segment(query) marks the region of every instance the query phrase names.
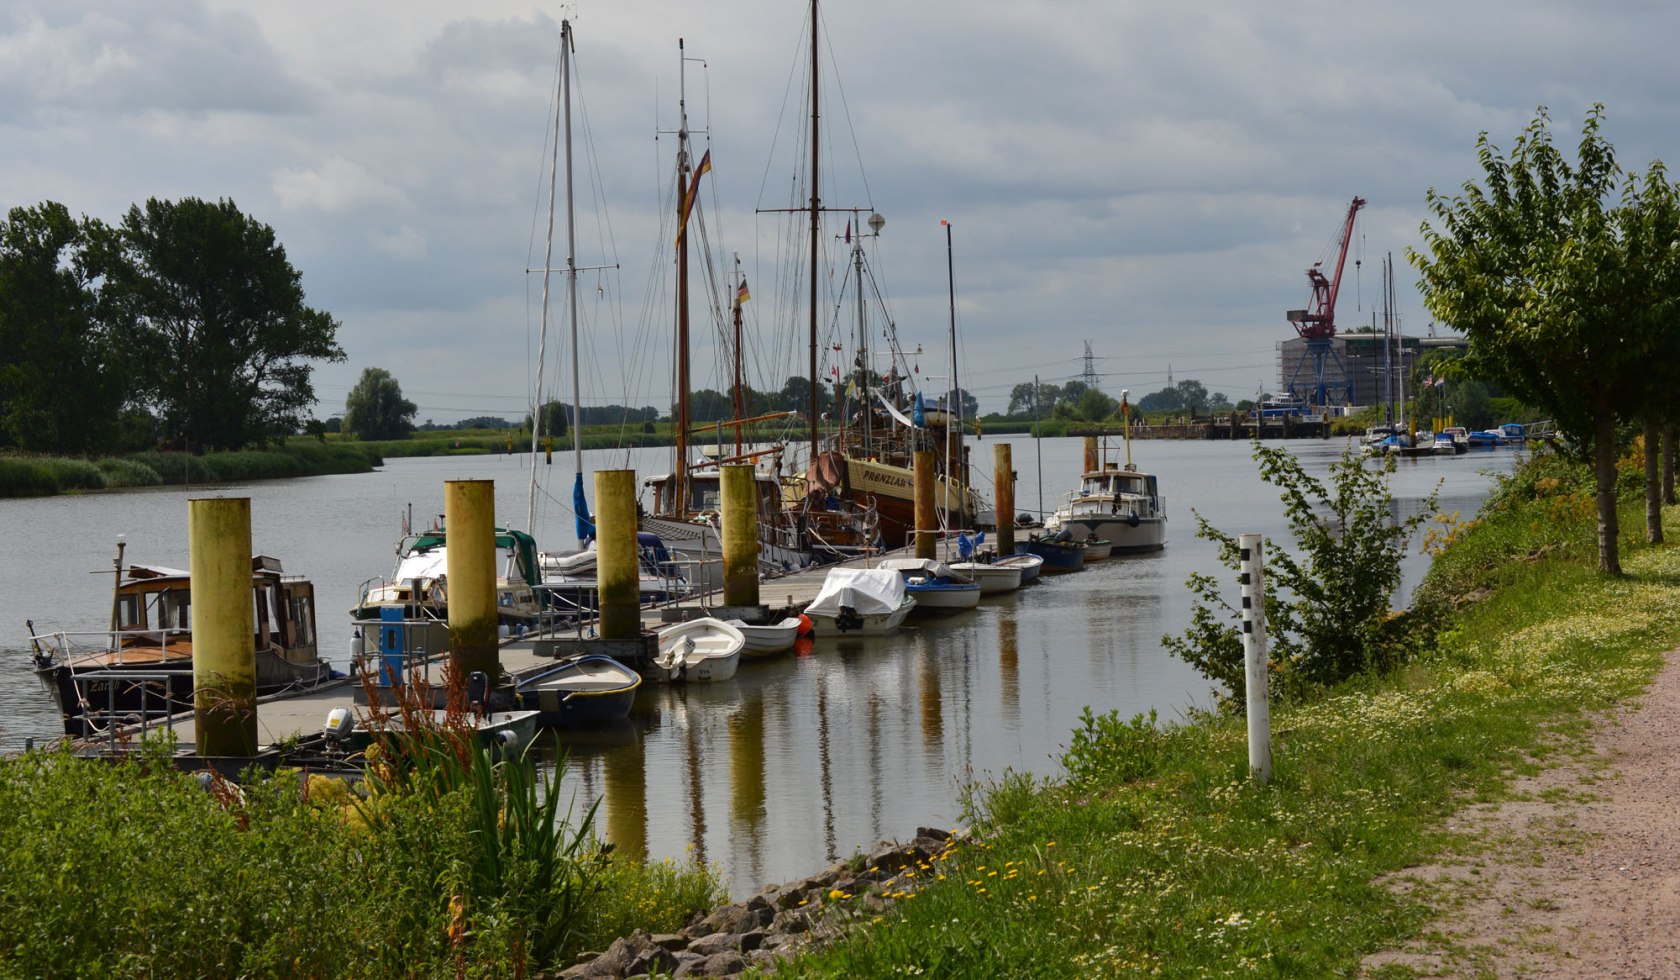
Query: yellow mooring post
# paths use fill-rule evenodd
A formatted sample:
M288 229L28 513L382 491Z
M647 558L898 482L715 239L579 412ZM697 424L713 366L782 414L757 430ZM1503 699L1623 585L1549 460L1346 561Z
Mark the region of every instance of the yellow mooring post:
M483 672L494 685L501 675L497 652L498 624L494 532L494 482L489 480L454 480L445 482L445 506L447 603L452 665L456 676L463 684L472 672Z
M724 605L734 607L757 606L760 600L758 567L759 547L757 535L758 519L754 468L749 465L720 466L722 542L724 569Z
M1099 470L1098 449L1098 441L1096 436L1088 435L1083 438L1083 466L1085 473Z
M935 485L934 454L931 450L921 450L914 453L914 466L913 475L915 498L914 518L915 522L915 554L917 558L935 559L935 542L938 524L934 504Z
M192 621L195 749L200 756L255 756L258 738L253 593L253 576L249 498L206 498L189 500L189 550Z
M631 470L609 470L596 472L597 578L599 593L599 634L603 639L622 640L635 639L640 633L640 608L637 533L635 472Z
M1014 553L1014 474L1012 468L1011 444L994 444L994 494L998 544L997 549L999 555L1006 556Z

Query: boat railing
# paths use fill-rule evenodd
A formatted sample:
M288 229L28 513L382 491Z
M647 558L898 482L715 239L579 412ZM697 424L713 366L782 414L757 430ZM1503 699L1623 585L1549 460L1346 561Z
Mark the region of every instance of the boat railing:
M101 735L113 751L120 739L127 739L138 733L143 739L153 728L173 732L175 711L170 698L170 679L178 677L192 678L193 670L186 669L146 671L90 671L77 673L75 680L77 697L83 709L77 720L82 727L82 739L93 739ZM140 694L139 710L117 711L116 700L119 689L131 684ZM84 682L105 682L106 703L102 708L90 702L83 692ZM156 709L148 709L149 699L154 695L159 699Z
M190 629L174 628L148 630L138 628L97 631L57 631L29 636L32 649L36 651L38 659L44 652L54 663L64 663L80 655L109 654L112 665L125 663L123 656L125 649L137 651L165 649L171 637L190 636ZM148 656L147 660L154 660L156 656Z

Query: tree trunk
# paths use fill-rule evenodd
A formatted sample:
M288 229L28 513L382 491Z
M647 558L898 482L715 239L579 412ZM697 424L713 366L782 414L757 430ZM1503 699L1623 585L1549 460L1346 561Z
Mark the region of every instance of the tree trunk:
M1654 420L1648 419L1643 422L1644 462L1646 517L1646 531L1647 541L1652 544L1661 544L1663 540L1660 468L1660 428Z
M1599 572L1620 577L1616 486L1616 454L1614 414L1607 405L1595 406L1594 443L1595 477L1598 511L1598 534Z
M1676 505L1674 477L1676 446L1676 426L1669 424L1662 427L1662 498L1665 505Z

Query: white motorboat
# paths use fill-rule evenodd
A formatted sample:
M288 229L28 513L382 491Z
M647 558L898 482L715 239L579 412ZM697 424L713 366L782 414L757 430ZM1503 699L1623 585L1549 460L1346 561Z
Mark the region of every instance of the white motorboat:
M726 622L741 632L746 640L742 654L747 660L772 656L782 653L792 648L797 640L800 622L799 617L787 617L776 623L760 625L749 624L742 620L733 619Z
M1026 566L1022 563L953 562L949 567L955 572L979 584L982 596L1016 591L1023 583Z
M882 567L894 570L904 577L906 592L915 599L917 612L946 613L977 608L982 590L978 583L960 575L948 566L935 560L914 558L893 558L882 561Z
M1037 579L1043 564L1043 558L1036 555L1024 553L1019 553L1001 557L992 563L992 567L1008 567L1019 568L1021 572L1020 580L1022 585L1030 583Z
M885 635L896 631L918 601L908 594L902 575L893 569L834 568L830 570L818 595L803 611L811 619L815 633L820 637Z
M1083 473L1080 488L1067 496L1058 510L1046 523L1046 529L1067 529L1076 541L1098 538L1112 541L1112 554L1160 550L1165 546L1167 519L1156 476L1114 463Z
M739 629L715 618L706 617L675 624L659 631L657 666L668 673L673 680L696 682L717 682L729 680L736 672L746 639Z

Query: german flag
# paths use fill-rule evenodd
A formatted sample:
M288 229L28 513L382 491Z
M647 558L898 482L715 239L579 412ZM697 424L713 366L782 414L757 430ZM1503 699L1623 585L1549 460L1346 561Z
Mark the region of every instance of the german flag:
M743 277L740 282L737 292L736 301L736 306L740 306L751 299L746 279Z
M710 153L708 149L693 173L691 182L682 202L679 215L679 227L676 239L676 245L681 248L686 232L686 226L698 193L698 187L701 177L711 169Z

